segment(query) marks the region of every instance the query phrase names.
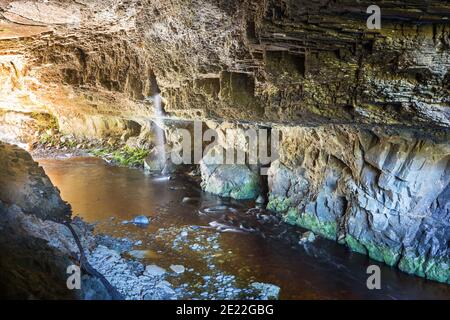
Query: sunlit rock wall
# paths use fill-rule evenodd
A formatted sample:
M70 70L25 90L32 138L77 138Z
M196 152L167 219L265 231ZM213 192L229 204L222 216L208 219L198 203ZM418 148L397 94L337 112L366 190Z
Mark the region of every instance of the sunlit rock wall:
M382 3L382 30L368 30L366 10L371 1L236 0L228 1L215 0L129 1L110 0L106 1L17 1L3 1L0 7L0 80L3 84L0 108L43 108L65 119L65 123L95 115L138 120L153 116L153 106L148 97L161 90L166 111L176 117L299 124L353 123L364 124L397 124L413 126L449 126L449 4L443 1L411 2L386 1ZM74 129L68 124L67 131Z

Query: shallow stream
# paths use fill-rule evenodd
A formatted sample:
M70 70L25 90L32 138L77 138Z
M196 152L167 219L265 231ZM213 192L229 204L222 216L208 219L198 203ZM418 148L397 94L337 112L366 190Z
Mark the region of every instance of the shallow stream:
M85 221L96 224L96 232L132 240L135 245L130 255L148 265L153 264L169 269L170 265L183 265L186 271L170 279L174 286L188 286L194 288L187 298L247 298L245 290L239 291L255 281L280 286L280 299L450 299L450 290L448 286L405 274L347 249L333 242L319 238L314 242L301 245L297 242L305 230L289 226L279 221L276 216L262 209L255 209L254 202L241 202L226 200L201 192L197 185L182 177L163 179L144 174L141 170L112 166L97 158L72 158L64 160L39 160L51 180L60 190L63 199L71 204L74 215L82 217ZM382 276L382 290L368 290L366 284L366 267L372 264L380 265ZM128 222L138 215L149 216L150 224L144 228Z

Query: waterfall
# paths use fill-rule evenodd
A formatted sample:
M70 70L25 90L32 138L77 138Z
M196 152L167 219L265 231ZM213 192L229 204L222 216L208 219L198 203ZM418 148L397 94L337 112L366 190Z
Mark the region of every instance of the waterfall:
M159 93L156 93L153 97L154 106L155 108L154 113L154 117L155 117L154 121L159 128L156 128L156 143L157 153L158 159L164 167L166 161L165 152L165 137L163 128L164 126L163 119L164 113L162 108L161 97Z

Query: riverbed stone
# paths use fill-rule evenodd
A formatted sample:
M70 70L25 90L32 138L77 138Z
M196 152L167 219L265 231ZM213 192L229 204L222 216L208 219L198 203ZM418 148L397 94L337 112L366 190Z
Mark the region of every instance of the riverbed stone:
M251 284L251 288L252 287L259 291L260 297L258 297L262 300L275 300L279 299L280 290L282 290L278 286L271 284L267 283L255 282Z
M310 231L306 231L308 232L303 233L300 239L299 243L301 244L314 242L316 239L316 237L314 233Z
M135 216L137 217L133 218L133 223L137 225L148 225L150 222L149 218L147 216L141 215L139 216Z
M134 258L139 259L144 259L147 253L147 251L145 250L131 250L133 251L129 251L128 254Z
M150 265L148 265L146 266L144 274L149 275L147 276L158 277L163 275L167 272L166 271L165 269L154 264Z
M172 265L171 264L170 269L177 274L180 274L185 272L185 267L182 265Z

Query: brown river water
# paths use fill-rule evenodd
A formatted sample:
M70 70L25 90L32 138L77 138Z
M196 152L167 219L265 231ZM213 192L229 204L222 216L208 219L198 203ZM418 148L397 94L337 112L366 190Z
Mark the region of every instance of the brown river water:
M216 267L236 277L238 282L255 281L274 284L281 288L280 299L450 299L450 286L408 275L349 250L331 241L318 238L315 242L299 246L298 240L303 230L272 220L262 222L255 217L254 203L222 199L202 192L197 185L180 176L169 180L145 175L142 170L108 165L102 160L94 158L73 158L62 160L39 160L51 180L60 190L63 199L71 204L74 215L82 217L85 221L96 224L96 232L143 242L135 248L146 252L143 259L146 264L155 263L164 267L174 264L181 264L188 268L201 270L203 276ZM178 232L187 228L218 231L209 226L211 222L229 227L229 232L219 232L220 253L214 252L211 240L195 237L190 239L205 248L212 255L208 266L187 251L173 251L171 231ZM366 284L367 276L366 269L371 263L381 266L381 290L368 290ZM139 215L150 216L150 225L145 228L123 223ZM199 281L194 277L186 275L182 281Z

